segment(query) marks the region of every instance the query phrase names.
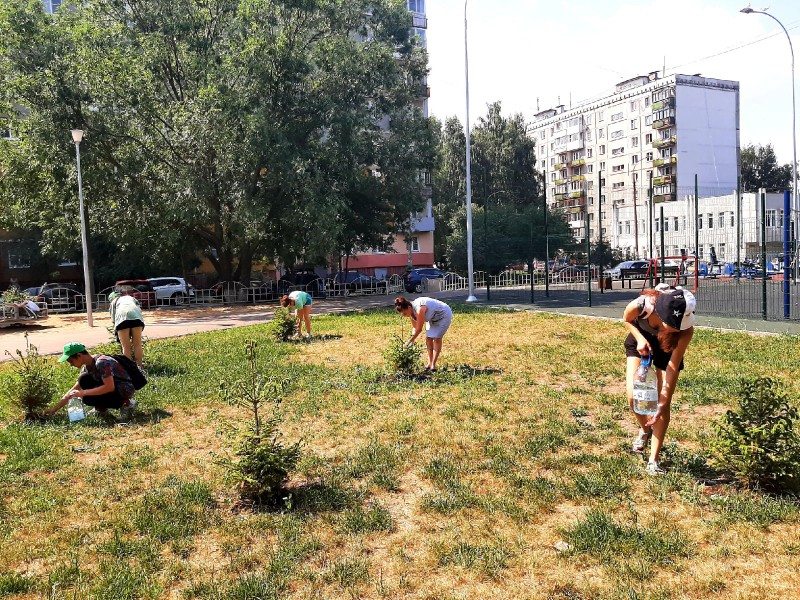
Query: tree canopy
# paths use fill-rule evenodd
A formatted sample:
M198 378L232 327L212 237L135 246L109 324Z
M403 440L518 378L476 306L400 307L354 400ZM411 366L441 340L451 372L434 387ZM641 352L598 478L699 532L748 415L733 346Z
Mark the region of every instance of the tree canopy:
M765 146L749 144L742 148L740 153L741 167L741 187L743 192L754 192L761 188L771 191L781 191L791 188L792 167L791 162L780 166L771 143Z
M7 0L0 8L0 76L0 127L17 131L18 141L0 143L0 226L40 232L44 249L68 256L79 247L74 150L68 130L83 128L82 171L93 242L132 254L133 247L146 247L153 256L202 253L210 259L222 279L248 280L253 260L277 256L290 266L297 261L319 262L329 255L383 244L421 204L419 171L428 167L433 155L429 122L413 107L426 73L426 55L410 34L411 21L404 2L387 0L88 0L47 16L38 0Z

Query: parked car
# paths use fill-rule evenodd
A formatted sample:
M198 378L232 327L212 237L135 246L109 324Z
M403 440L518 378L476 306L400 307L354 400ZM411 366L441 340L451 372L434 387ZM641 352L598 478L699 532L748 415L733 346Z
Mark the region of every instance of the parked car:
M381 292L385 293L388 284L386 280L379 280L372 276L367 275L357 271L349 271L345 273L341 272L335 274L332 283L350 293L355 292L370 291Z
M193 286L180 277L159 277L148 279L152 287L156 294L156 299L160 304L169 303L179 305L194 298L195 294Z
M287 284L295 289L302 289L310 294L315 298L321 297L325 297L325 288L324 281L316 272L309 270L296 271L292 276L282 278L279 282L280 285L285 287Z
M132 279L130 280L120 280L115 283L115 288L119 293L131 296L138 300L141 308L151 308L158 305L156 293L148 279Z
M648 264L648 261L642 260L633 260L629 261L624 261L619 263L614 267L603 271L604 276L609 277L615 280L619 280L621 276L621 269L632 269L647 268Z
M49 311L57 311L82 310L85 306L85 296L76 284L68 283L44 283L38 290L35 301L39 305L46 305ZM36 288L28 288L32 290Z
M433 279L444 278L447 274L447 272L434 268L416 268L408 271L403 275L403 282L406 291L410 293L422 293L424 286L423 279Z

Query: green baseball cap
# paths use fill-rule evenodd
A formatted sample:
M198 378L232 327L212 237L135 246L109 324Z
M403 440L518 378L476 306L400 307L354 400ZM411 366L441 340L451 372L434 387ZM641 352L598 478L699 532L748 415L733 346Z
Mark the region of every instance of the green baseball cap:
M81 343L77 342L68 342L64 347L62 356L58 360L59 363L67 361L71 357L81 352L86 351L86 347Z

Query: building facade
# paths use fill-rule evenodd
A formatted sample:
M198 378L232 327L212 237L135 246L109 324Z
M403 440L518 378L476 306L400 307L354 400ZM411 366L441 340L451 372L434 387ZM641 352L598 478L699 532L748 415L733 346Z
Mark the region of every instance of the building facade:
M401 273L409 266L420 267L432 266L434 262L434 221L432 209L432 192L430 172L419 174L422 181L422 194L426 205L419 213L410 216L410 233L406 235L401 234L397 236L390 252L375 251L359 253L349 260L348 267L381 278ZM407 0L407 6L412 18L412 34L419 38L423 46L427 48L427 21L425 0ZM426 79L422 84L413 106L420 110L424 116L428 118L428 99L430 95L430 89Z
M548 205L564 209L577 241L585 241L587 217L590 239L594 240L601 234L619 248L627 248L633 256L646 257L650 248L641 241L649 238L653 222L646 217L644 230L638 230L643 216L653 209L648 205L651 194L654 205L672 202L695 192L695 177L700 197L729 194L736 189L739 166L739 82L676 74L661 79L656 72L618 83L613 94L568 110L563 105L536 113L531 132L536 141L538 166L545 176ZM612 235L619 227L621 216L626 211L637 214L630 239Z

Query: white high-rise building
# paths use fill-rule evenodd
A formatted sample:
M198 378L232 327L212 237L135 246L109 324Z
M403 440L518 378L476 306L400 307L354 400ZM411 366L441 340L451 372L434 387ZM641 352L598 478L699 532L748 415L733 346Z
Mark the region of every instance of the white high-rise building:
M695 176L700 197L729 194L736 190L739 167L739 82L676 74L660 79L657 72L620 82L612 95L567 110L563 105L536 114L532 129L536 144L538 167L545 175L547 204L563 208L577 240L585 240L586 220L588 214L590 239L595 240L600 233L616 247L629 249L636 256L645 257L648 253L647 241L656 210L648 203L652 187L653 206L695 194ZM627 239L611 233L619 231L619 215L628 211L636 214L634 230ZM645 231L637 230L643 221Z

